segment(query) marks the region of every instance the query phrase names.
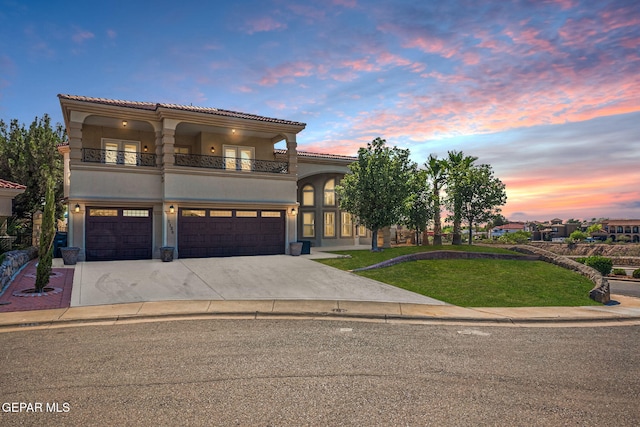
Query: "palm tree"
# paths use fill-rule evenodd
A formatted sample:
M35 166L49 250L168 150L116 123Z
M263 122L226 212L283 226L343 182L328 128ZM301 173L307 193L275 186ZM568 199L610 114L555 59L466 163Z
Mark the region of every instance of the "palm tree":
M438 159L436 155L431 154L423 166L425 166L428 178L432 181L432 193L434 217L434 245L442 245L441 205L440 196L440 191L446 180L446 176L447 164L445 159Z
M460 195L457 194L456 187L460 185L465 175L470 169L473 164L478 158L471 156L465 156L462 151L448 151L448 158L446 162L447 190L449 201L453 211L453 239L452 244L457 245L462 244L461 230L462 214L462 201Z

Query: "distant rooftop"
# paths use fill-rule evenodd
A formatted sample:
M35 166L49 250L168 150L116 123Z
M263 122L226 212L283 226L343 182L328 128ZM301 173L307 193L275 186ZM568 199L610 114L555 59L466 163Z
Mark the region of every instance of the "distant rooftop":
M338 160L355 161L358 159L357 157L341 155L333 154L327 154L317 153L302 151L297 151L298 157L314 158L319 159L331 159ZM277 154L285 154L288 152L283 149L276 149L275 152Z

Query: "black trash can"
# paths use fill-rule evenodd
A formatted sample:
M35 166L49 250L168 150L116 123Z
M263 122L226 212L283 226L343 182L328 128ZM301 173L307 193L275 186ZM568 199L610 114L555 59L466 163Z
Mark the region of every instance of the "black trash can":
M61 253L60 248L65 247L67 247L68 243L68 241L67 232L56 232L54 239L53 246L53 257L56 258L60 258L62 257Z
M310 254L311 242L312 241L304 240L299 240L298 242L303 244L302 247L301 254L305 255L306 254Z

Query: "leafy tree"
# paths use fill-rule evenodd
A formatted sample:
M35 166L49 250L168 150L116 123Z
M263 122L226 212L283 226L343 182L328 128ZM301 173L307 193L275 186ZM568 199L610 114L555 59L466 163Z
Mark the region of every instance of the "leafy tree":
M592 236L594 234L598 233L602 231L602 224L598 223L599 224L594 224L588 227L586 231L588 235Z
M461 224L463 216L463 207L464 201L463 199L462 190L458 188L464 184L465 176L477 158L478 157L467 156L461 151L449 151L446 163L447 167L446 175L447 197L447 203L452 213L450 218L453 222L453 237L452 244L457 245L461 245Z
M6 122L0 121L0 178L19 183L27 186L26 191L15 198L14 203L14 218L31 218L33 213L42 208L48 187L47 182L49 175L54 179L54 185L57 217L61 216L62 212L63 184L63 164L62 157L57 150L57 145L64 141L64 130L60 124L52 127L50 117L46 114L41 118L35 118L31 125L27 128L16 120L12 120L7 128Z
M443 159L439 159L434 155L432 153L424 164L428 179L431 181L431 186L432 192L431 194L433 206L434 236L433 244L437 246L442 245L442 240L441 203L440 192L446 180L446 161Z
M569 237L571 241L583 241L587 238L587 234L583 232L580 230L576 230L572 232Z
M341 209L354 215L359 223L372 230L372 251L378 251L377 236L380 229L400 222L405 200L408 194L408 184L411 174L415 167L409 160L409 150L387 147L384 139L376 138L364 148L360 148L358 152L358 160L349 166L352 173L346 175L336 189L340 202Z
M490 220L490 224L488 224L491 228L507 224L509 222L506 217L499 213L495 213Z
M55 233L55 212L54 183L52 178L48 178L46 181L47 188L45 204L43 213L41 231L39 251L39 257L36 275L35 288L36 292L42 292L45 287L49 282L52 268L52 263L53 253L52 249Z
M504 184L498 178L494 177L491 166L487 165L482 165L478 166L471 166L465 171L460 173L456 186L456 198L461 204L460 216L466 220L469 226L469 244L472 244L472 235L473 225L491 220L500 211L498 207L505 204L507 198Z
M408 227L416 232L416 245L419 245L420 236L426 229L429 222L433 216L433 202L431 190L427 178L427 172L424 170L416 170L411 175L409 181L409 194L404 204L403 223ZM424 245L429 242L423 242Z

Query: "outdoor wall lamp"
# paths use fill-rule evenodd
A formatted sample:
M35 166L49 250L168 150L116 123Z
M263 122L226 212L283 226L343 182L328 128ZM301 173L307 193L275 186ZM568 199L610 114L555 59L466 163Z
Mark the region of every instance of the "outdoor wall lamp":
M294 216L298 213L297 212L296 208L291 208L290 213L293 217Z
M80 211L80 205L76 203L75 208L74 206L74 211L75 213L79 213Z
M128 123L126 120L123 120L122 123L123 127L126 127Z
M215 147L213 146L212 145L210 149L211 153L215 153Z
M144 147L144 152L148 152L148 147L146 144Z
M232 129L232 134L235 134L236 133L236 129Z
M172 204L169 208L169 210L170 214L174 214L175 213L175 209L173 205Z

